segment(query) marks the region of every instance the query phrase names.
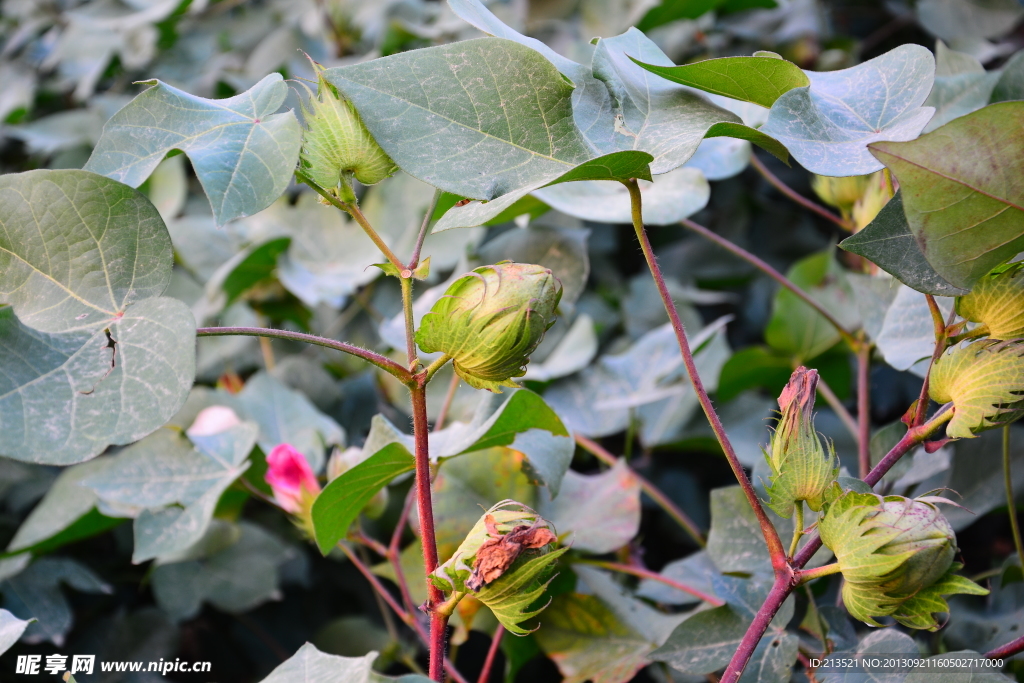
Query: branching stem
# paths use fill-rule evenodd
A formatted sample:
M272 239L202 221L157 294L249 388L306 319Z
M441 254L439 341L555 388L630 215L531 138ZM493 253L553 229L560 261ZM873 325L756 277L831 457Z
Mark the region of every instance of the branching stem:
M196 333L198 337L215 336L246 336L261 337L308 343L348 353L363 359L388 372L404 383L409 383L413 377L410 372L399 364L380 354L351 344L309 334L269 328L249 327L209 327L196 329Z
M749 263L784 287L789 290L828 321L839 333L843 339L852 350L856 350L859 343L824 306L780 272L755 255L707 228L687 219L682 219L681 224L685 227Z
M740 462L709 397L697 370L684 327L654 254L643 224L642 213L642 198L638 183L634 178L624 183L630 193L633 224L639 242L675 332L685 366L695 393L732 470L757 517L769 551L774 569L778 572L788 568L786 553L776 530L767 516Z
M656 581L693 596L716 607L725 604L721 599L686 584L674 580L656 572L637 566L605 561L593 560L579 560L577 564L585 564Z

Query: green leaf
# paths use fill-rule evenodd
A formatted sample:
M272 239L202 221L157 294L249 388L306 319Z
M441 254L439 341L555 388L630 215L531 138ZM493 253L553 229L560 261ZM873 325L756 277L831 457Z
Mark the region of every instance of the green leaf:
M641 182L644 223L650 225L672 225L704 208L710 197L710 187L702 172L697 169L683 167L655 177L653 182ZM591 181L556 185L537 190L532 194L547 205L565 214L586 220L604 223L632 223L629 190L623 184Z
M964 43L968 45L982 43L982 39L998 37L1010 31L1024 14L1024 10L1016 0L921 0L915 7L917 17L922 27L931 34L947 41Z
M322 653L312 644L307 642L289 659L275 668L261 683L369 683L378 678L384 679L372 670L372 666L378 655L372 652L362 657L346 657Z
M898 370L908 370L923 377L934 349L934 325L928 304L924 295L908 287L899 286L897 293L885 314L881 329L875 341L879 350L887 363ZM944 318L950 314L953 307L953 299L945 297L935 299Z
M611 153L582 163L550 181L539 181L521 187L490 201L472 202L464 206L451 208L433 228L433 232L439 232L453 228L468 227L495 223L498 217L516 211L515 207L534 191L546 187L569 182L611 180L625 180L636 177L647 180L651 178L649 166L653 156L644 152L629 151Z
M935 108L936 112L923 131L930 132L954 119L981 108L988 104L1000 75L998 72L986 72L980 62L971 55L950 50L940 39L936 47L936 76L933 88L924 104Z
M768 108L784 93L794 88L810 86L808 76L794 64L776 56L755 56L748 57L729 57L705 60L678 66L664 66L649 64L633 59L641 67L672 82L742 101L749 102Z
M326 555L346 536L349 528L369 501L398 475L411 471L415 468L415 459L401 443L390 443L362 462L351 468L329 483L315 500L311 511L316 542L322 553Z
M257 423L260 428L258 444L264 453L268 453L276 446L282 443L290 444L305 456L314 472L321 472L325 461L324 448L333 445L344 446L345 432L337 422L317 409L305 394L290 388L265 371L260 371L248 379L243 389L236 397L243 417Z
M145 82L151 87L135 98L104 125L103 132L86 166L87 170L113 178L134 187L141 185L169 152L180 149L187 155L210 201L218 224L255 213L267 207L283 193L290 181L297 162L301 139L301 128L293 112L276 113L285 101L288 89L280 74L269 74L245 93L223 100L211 100L194 96L156 80ZM147 132L139 136L140 127Z
M672 561L665 565L659 573L664 577L697 589L709 595L714 595L715 589L711 580L719 572L706 552L702 550L684 558ZM636 595L667 605L689 605L701 602L700 598L652 579L642 579Z
M728 663L746 632L750 620L738 614L729 604L695 613L677 627L662 646L651 653L651 658L657 661L663 661L682 673L698 675L712 673L722 668Z
M880 140L911 140L917 137L933 114L932 110L921 106L931 90L934 73L934 57L925 47L907 44L852 68L831 72L807 72L810 87L792 89L780 96L772 106L767 121L760 130L785 145L801 165L811 172L831 176L847 176L867 174L882 169L882 164L868 153L867 144Z
M593 683L622 683L632 679L637 670L650 662L649 653L664 641L681 620L681 616L663 614L633 597L607 573L584 565L576 565L574 569L588 594L566 593L556 596L546 612L535 637L542 650L557 664L565 680L578 683L589 680Z
M776 293L772 317L765 331L765 338L769 346L779 351L793 355L802 363L819 355L837 343L841 338L838 330L818 312L786 288L780 288ZM826 309L847 329L854 329L860 321L853 294L844 276L844 272L834 257L834 249L830 248L800 260L787 271L787 277Z
M944 514L954 530L959 532L977 521L980 517L1005 504L1005 482L1002 464L1001 431L994 430L979 434L977 439L962 440L955 443L951 469L941 483L957 493L957 500L963 507L951 507L945 510ZM1024 488L1024 436L1017 427L1013 427L1011 434L1011 466L1012 490L1017 491Z
M751 658L739 679L739 683L787 683L791 678L798 653L799 638L796 634L781 632L765 635L759 642Z
M277 268L278 256L287 251L291 243L291 237L281 237L266 242L252 249L227 275L221 285L227 296L225 307L231 305L244 293L259 283L270 279Z
M948 614L951 610L944 596L955 594L976 595L988 595L990 591L967 578L956 574L963 566L954 562L947 573L934 583L920 591L902 603L892 616L902 625L917 629L937 630L941 626L933 614L940 613Z
M524 456L523 471L533 481L548 488L552 496L557 496L563 477L568 469L575 449L574 441L558 416L539 395L527 390L516 390L505 394L483 397L473 421L467 425L458 425L436 434L432 449L439 460L500 446L519 452Z
M787 383L793 370L793 363L790 357L776 352L765 346L752 346L734 353L722 367L718 385L717 398L723 402L728 402L748 389L757 388L764 388L773 396L778 395Z
M996 266L1015 256L1024 246L1024 186L1012 180L1024 173L1024 132L1018 123L1024 114L1024 102L1005 102L989 106L955 120L913 142L880 142L872 145L872 151L899 179L908 225L923 248L925 257L939 275L955 286L967 289L979 278Z
M85 566L73 560L64 558L42 558L34 562L19 574L0 583L0 589L3 595L3 608L17 616L36 619L23 631L21 642L33 644L49 641L55 644L62 643L74 620L73 612L61 589L62 583L80 592L96 594L110 594L113 590Z
M279 579L281 565L296 556L296 551L261 527L243 520L236 527L217 519L200 542L183 552L180 560L158 565L151 574L152 590L157 603L168 615L177 620L189 619L197 615L205 601L223 611L233 614L241 614L280 596ZM212 536L219 536L216 544L204 545Z
M165 423L181 407L194 378L194 317L181 301L159 298L171 279L170 239L156 209L141 193L114 181L83 171L37 171L0 177L0 302L12 304L0 309L0 453L27 461L71 464L92 458L108 445L130 443Z
M1024 99L1024 50L1014 55L1004 66L998 81L993 89L991 99L992 103Z
M81 484L94 492L102 504L126 511L135 518L134 528L135 546L132 559L134 563L179 552L198 542L209 526L217 503L224 491L244 472L248 465L245 461L256 442L257 428L253 423L243 423L218 434L192 438L195 446L181 435L169 429L161 430L114 456L108 466L82 480Z
M954 286L937 273L926 259L919 243L911 231L904 212L902 188L882 209L867 227L842 241L839 245L844 250L863 256L913 289L929 294L944 296L963 295L967 290Z
M602 473L590 475L579 474L571 470L567 471L558 497L554 501L542 499L540 511L544 518L550 520L561 536L571 532L566 541L573 549L600 554L610 553L629 543L639 531L641 511L639 482L624 461L620 460L613 467Z
M697 19L721 4L723 0L663 0L658 5L649 9L637 24L638 30L646 32L663 25L682 19Z
M589 160L592 155L574 123L569 99L573 90L548 60L532 49L506 39L484 38L403 53L350 66L328 69L323 75L355 105L374 137L405 172L456 195L491 200L529 184L549 182Z
M8 551L27 549L55 536L69 527L94 509L98 498L94 492L79 484L86 478L97 472L104 470L111 463L110 459L98 459L65 469L56 479L43 498L21 525L8 546Z
M0 609L0 654L2 654L15 644L29 625L34 620L20 620L8 611Z

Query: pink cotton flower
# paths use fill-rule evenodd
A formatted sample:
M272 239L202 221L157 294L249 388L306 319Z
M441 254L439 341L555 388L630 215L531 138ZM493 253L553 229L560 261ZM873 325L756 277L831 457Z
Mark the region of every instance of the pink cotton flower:
M312 501L321 490L320 486L305 457L289 444L279 444L266 457L268 468L264 478L271 488L275 499L282 508L288 512L297 515L308 509Z

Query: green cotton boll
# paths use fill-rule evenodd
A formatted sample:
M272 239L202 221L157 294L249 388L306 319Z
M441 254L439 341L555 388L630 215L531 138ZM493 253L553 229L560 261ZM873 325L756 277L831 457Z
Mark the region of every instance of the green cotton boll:
M455 281L424 317L415 338L419 347L427 353L441 352L453 357L455 370L462 379L475 388L500 393L503 386L517 387L511 378L524 376L529 358L555 320L555 313L562 294L562 285L549 269L537 265L502 262L497 264L479 267Z
M938 403L953 402L953 415L946 428L946 435L951 438L973 438L978 432L1003 426L1024 416L1024 339L998 342L983 340L968 344L957 346L941 355L932 368L929 389L930 397Z
M958 593L983 594L985 590L954 573L960 567L953 562L956 551L956 534L937 506L937 502L949 502L937 497L910 498L843 491L835 483L826 494L827 501L818 525L823 543L834 552L844 578L843 600L851 616L873 626L879 626L878 618L891 616L910 628L937 629L934 613L948 610L943 595Z
M1005 340L1024 337L1024 263L1016 263L997 268L980 279L974 286L971 292L957 299L957 313L969 321L983 324L989 336L994 339Z
M391 176L399 167L377 143L350 102L339 96L335 88L324 80L321 66L315 65L318 75L318 91L316 96L307 88L309 96L303 107L306 128L304 132L300 160L304 171L312 180L325 189L333 190L341 184L343 175L349 174L365 186L375 184Z
M818 375L817 371L800 366L794 373L778 399L781 413L765 456L771 471L770 484L766 489L770 496L769 505L779 515L787 518L792 516L796 502L805 501L814 512L820 510L824 501L824 493L838 476L838 460L831 443L827 453L813 425L813 411Z

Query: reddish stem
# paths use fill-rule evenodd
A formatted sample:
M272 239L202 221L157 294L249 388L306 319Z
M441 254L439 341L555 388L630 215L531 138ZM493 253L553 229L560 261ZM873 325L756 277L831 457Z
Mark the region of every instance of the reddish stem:
M806 292L769 264L750 252L742 248L707 228L687 219L683 219L680 224L701 236L751 264L790 291L828 321L838 332L851 349L857 348L857 341L823 305L814 299Z
M864 340L857 354L858 373L857 392L858 427L858 451L859 475L862 479L868 475L871 469L870 444L870 429L871 425L870 412L870 375L871 345Z
M624 183L630 193L634 228L649 267L675 332L685 366L696 395L733 472L757 517L771 557L773 567L777 573L788 569L787 554L776 530L767 516L740 462L709 397L697 370L684 327L680 319L674 302L668 289L643 225L642 214L642 199L638 183L634 178Z
M504 627L499 623L495 631L481 671L479 675L477 683L489 683L490 675L497 653L500 648L500 644L505 631Z
M1024 636L1022 636L1006 644L987 653L984 657L991 659L1007 658L1024 651Z
M430 466L428 440L429 430L426 401L426 382L418 382L409 389L411 394L415 445L417 503L425 572L428 577L438 565L438 558L432 506ZM443 679L443 661L445 653L448 617L433 611L433 607L444 601L443 593L426 577L428 596L426 607L431 616L429 674L430 678L441 683Z
M720 679L721 683L737 683L746 665L771 622L792 590L795 586L795 576L791 569L789 572L777 572L775 581L764 603L758 611L740 643L736 653Z
M932 356L922 386L917 405L916 411L911 424L916 427L924 422L930 400L929 396L930 378L932 368L947 346L946 326L943 322L941 310L933 295L925 294L926 299L933 321L934 332L936 341Z
M309 334L269 328L251 327L208 327L196 329L196 337L215 336L249 336L279 339L302 342L342 351L361 358L377 366L393 375L405 384L412 380L412 375L408 370L385 356L351 344Z
M638 566L602 561L587 561L583 563L627 574L660 582L671 587L694 596L716 607L725 604L722 600L690 586L674 580L656 572Z
M840 217L813 201L801 195L787 185L776 176L759 160L755 154L751 154L751 164L770 184L787 197L807 209L832 222L845 230L851 230L851 225Z

